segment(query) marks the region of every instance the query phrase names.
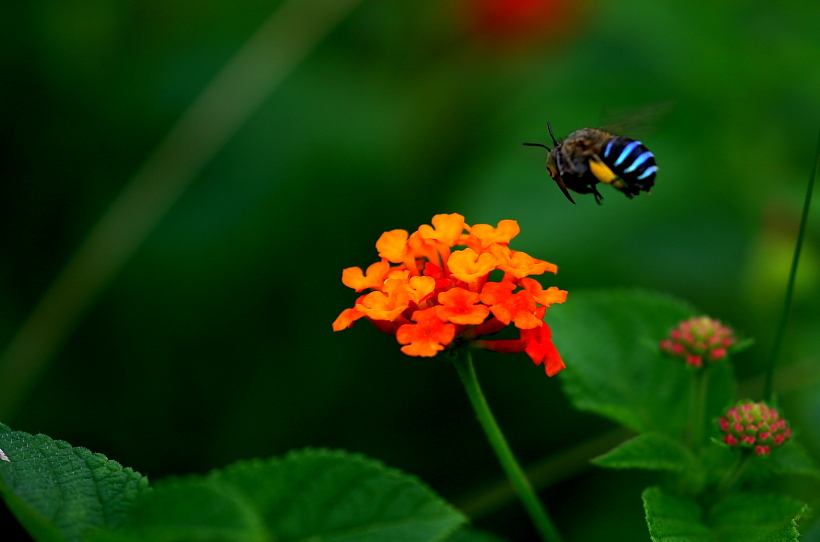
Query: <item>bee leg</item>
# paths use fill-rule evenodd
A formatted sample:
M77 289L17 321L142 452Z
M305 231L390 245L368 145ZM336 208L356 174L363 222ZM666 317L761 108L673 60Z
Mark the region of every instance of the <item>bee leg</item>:
M602 205L602 201L603 197L600 193L595 186L590 186L591 192L593 193L595 200L598 205Z

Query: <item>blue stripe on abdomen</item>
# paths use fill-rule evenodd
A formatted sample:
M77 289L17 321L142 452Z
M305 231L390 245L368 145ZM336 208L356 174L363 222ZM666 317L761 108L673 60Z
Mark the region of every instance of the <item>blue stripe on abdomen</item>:
M650 158L653 158L653 154L649 151L645 151L636 159L634 161L629 168L625 169L623 173L630 173L636 169Z
M643 145L638 141L632 141L625 147L618 158L613 165L617 167L621 165L621 164L636 147Z
M642 180L656 173L657 169L658 169L656 165L654 165L649 167L636 179L641 180Z
M615 140L614 138L610 140L607 145L604 152L604 157L608 157L612 146Z

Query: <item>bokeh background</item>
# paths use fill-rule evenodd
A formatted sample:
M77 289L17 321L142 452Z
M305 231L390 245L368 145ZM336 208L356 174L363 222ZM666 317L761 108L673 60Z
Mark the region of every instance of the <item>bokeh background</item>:
M813 1L552 0L363 0L350 2L352 10L312 41L311 50L216 153L98 296L69 322L72 331L19 399L0 398L4 422L19 430L43 434L100 452L155 479L173 474L203 473L241 458L280 455L293 448L320 446L355 450L417 475L452 502L468 503L502 477L452 368L442 361L404 357L393 339L363 323L335 335L329 324L356 296L340 283L341 269L375 262L375 240L386 229L414 229L438 213L461 212L470 224L516 219L523 230L513 247L560 265L552 284L571 291L588 288L637 287L670 291L757 340L756 346L735 359L737 376L750 396L761 398L760 378L771 349L820 123L820 3ZM33 0L3 3L0 19L0 345L8 345L77 248L184 111L280 3L274 0ZM641 139L655 153L660 169L654 191L630 201L605 186L603 206L584 196L571 206L544 171L545 152L521 142L548 142L547 120L561 137L582 126L597 126L609 110L635 110L657 103L674 104ZM556 379L549 379L524 356L478 354L476 368L510 441L526 464L536 464L615 429L611 422L571 409ZM558 481L540 491L568 540L648 540L639 493L654 476L580 468L558 459ZM820 218L814 214L809 229L777 383L783 409L815 456L820 458L820 288ZM482 511L475 524L516 541L535 536L519 505L513 502ZM803 480L785 481L818 509L820 490ZM807 540L820 540L816 516L800 524Z

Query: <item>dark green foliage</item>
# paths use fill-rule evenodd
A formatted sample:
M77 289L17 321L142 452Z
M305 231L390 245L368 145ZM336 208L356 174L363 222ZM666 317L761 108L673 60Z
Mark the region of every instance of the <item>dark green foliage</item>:
M122 527L110 533L97 533L90 539L94 542L168 542L177 541L250 542L275 540L281 542L311 539L340 542L431 542L444 539L466 521L465 517L415 478L358 455L337 451L307 449L279 458L239 462L204 476L192 476L157 482L153 495L139 504ZM460 539L466 542L483 539L476 536Z
M729 495L705 512L696 502L670 494L658 487L651 487L644 491L643 498L652 541L697 542L701 541L716 542L796 542L798 534L795 524L806 508L803 504L781 495L738 493Z
M115 527L121 523L127 511L137 498L149 491L147 478L129 468L124 468L118 463L84 448L74 447L64 441L56 441L44 435L32 435L18 431L11 431L7 426L0 424L0 447L6 459L0 460L0 489L8 506L32 535L39 541L59 541L72 542L80 540L84 534L96 528Z

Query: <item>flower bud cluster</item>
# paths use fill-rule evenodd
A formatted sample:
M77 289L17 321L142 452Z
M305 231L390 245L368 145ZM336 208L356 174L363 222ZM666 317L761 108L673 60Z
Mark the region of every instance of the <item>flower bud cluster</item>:
M791 437L791 432L785 420L781 418L776 410L768 407L764 402L756 403L749 401L742 401L732 408L719 420L719 426L724 435L724 442L731 447L738 447L753 448L757 455L769 455L771 446L780 446Z
M704 361L717 361L726 357L728 349L737 342L733 330L719 321L705 316L691 318L682 322L670 332L670 336L660 341L660 348L664 353L685 359L686 363L696 368L702 367Z

